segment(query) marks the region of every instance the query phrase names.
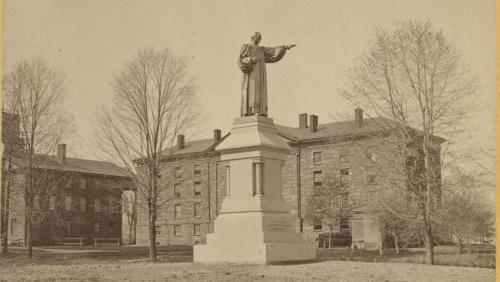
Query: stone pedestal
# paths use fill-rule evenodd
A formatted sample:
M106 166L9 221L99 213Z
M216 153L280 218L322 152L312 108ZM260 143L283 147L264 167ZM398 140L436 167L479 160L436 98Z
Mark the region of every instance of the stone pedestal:
M289 146L278 136L272 119L260 116L250 116L235 119L230 136L216 148L221 154L221 159L228 162L226 167L227 179L227 192L219 214L214 223L214 233L207 234L207 244L194 246L194 262L226 262L267 263L291 261L302 261L316 259L316 248L314 244L305 243L301 234L295 231L295 219L282 196L282 189L281 168L290 150Z

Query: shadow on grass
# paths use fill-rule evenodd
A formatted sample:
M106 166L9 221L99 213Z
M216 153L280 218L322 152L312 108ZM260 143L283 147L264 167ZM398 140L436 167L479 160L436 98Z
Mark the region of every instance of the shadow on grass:
M268 263L268 265L297 265L312 264L316 263L321 261L322 260L314 259L312 260L308 260L294 261L290 261L276 262Z
M58 247L42 247L33 249L33 259L26 258L25 252L25 248L11 248L9 253L5 255L0 255L0 265L9 265L35 264L56 265L91 264L115 263L120 261L127 262L134 262L149 261L149 247L126 246L122 247L114 246L92 247L87 246L75 247ZM193 262L192 246L158 246L157 251L158 262Z

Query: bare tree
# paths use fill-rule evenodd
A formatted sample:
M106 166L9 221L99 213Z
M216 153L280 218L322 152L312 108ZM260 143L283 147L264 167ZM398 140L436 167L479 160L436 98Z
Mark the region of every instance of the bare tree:
M370 51L361 56L355 67L351 69L351 86L343 95L355 104L377 115L386 117L396 123L395 137L399 150L399 162L401 166L401 173L406 176L405 183L399 186L409 198L415 201L421 223L426 251L426 263L434 264L432 215L439 193L441 167L444 162L444 154L439 155L441 141L434 134L440 134L450 138L454 135L459 121L463 118L465 111L464 99L471 96L475 91L475 79L461 63L461 57L458 50L445 37L443 32L434 30L429 23L408 22L397 23L393 30L379 30ZM410 130L410 125L420 130ZM440 152L445 153L447 148Z
M4 80L4 109L18 116L22 143L22 148L16 153L13 163L23 177L21 189L16 191L23 199L24 203L25 237L25 243L27 247L27 257L32 258L32 234L34 219L41 219L34 215L34 201L36 195L42 193L43 189L49 187L48 183L54 180L53 175L44 169L40 170L36 167L43 162L43 157L53 152L57 144L70 132L72 121L63 109L62 104L64 90L63 85L63 75L50 68L43 58L24 60L15 65L12 71L5 75Z
M445 183L445 187L447 191L444 201L443 207L436 216L436 221L438 224L437 232L449 241L455 240L457 247L457 254L461 253L463 244L468 244L473 241L478 241L482 244L493 235L494 227L494 214L485 207L484 200L481 189L484 185L480 177L468 174L460 170L456 170Z
M415 238L415 234L413 232L412 224L414 224L414 221L410 221L407 219L399 216L393 212L386 208L382 205L379 206L377 217L376 215L374 224L376 224L380 231L380 244L379 248L381 256L383 253L383 241L384 235L388 235L392 237L394 241L394 247L397 254L399 254L400 248L405 245L409 243ZM404 210L401 207L397 210Z
M166 160L173 150L176 135L192 126L196 112L194 108L196 88L194 81L188 74L185 59L175 58L169 50L161 50L147 49L138 52L137 58L126 64L123 70L115 76L113 82L114 96L112 108L103 111L97 116L99 145L102 152L113 161L119 163L131 173L139 194L138 203L143 205L147 213L149 229L150 249L150 260L156 260L156 224L159 208L171 199L165 192L170 184L166 177L161 178L161 173Z
M124 215L126 219L126 223L125 225L126 231L128 235L128 244L135 244L136 238L137 211L137 201L135 191L129 191L128 193L124 193L122 197L122 207Z
M339 177L332 176L327 178L327 180L313 189L307 199L307 205L306 218L318 222L327 226L329 234L328 241L330 249L333 246L332 237L333 232L337 231L342 217L349 217L354 205L353 199L350 195L350 191L348 185L342 185L348 183L342 183Z

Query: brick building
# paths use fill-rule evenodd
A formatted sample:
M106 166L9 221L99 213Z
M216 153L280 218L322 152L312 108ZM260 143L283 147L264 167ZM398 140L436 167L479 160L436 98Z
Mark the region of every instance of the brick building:
M299 114L298 127L276 126L279 133L293 149L282 167L283 195L297 219L297 230L303 232L306 240L316 240L319 234L326 232L321 222L313 222L307 218L307 200L314 188L324 185L333 179L340 182L346 189L345 199L354 199L361 204L342 218L338 223L337 230L349 234L356 246L369 249L377 248L379 240L377 228L373 222L374 204L382 193L395 188L394 179L389 179L388 174L401 173L397 160L397 144L394 137L395 123L382 117L364 119L362 109L355 109L354 120L319 124L317 115ZM210 139L185 142L183 135L179 136L177 147L167 161L162 177L167 177L172 183L167 193L173 197L159 212L157 239L160 244L194 244L205 241L205 234L213 231L213 223L225 194L226 172L226 164L220 161L220 155L214 149L223 139L219 130L215 130L214 138ZM137 243L142 244L148 243L147 221L144 213L139 213L137 235ZM439 157L439 147L435 153ZM398 185L407 185L402 181Z
M95 240L110 242L112 237L115 243L121 238L122 221L121 198L123 190L131 188L129 175L125 170L113 164L106 162L66 157L66 144L59 144L57 148L57 156L43 155L36 155L35 162L35 191L32 195L33 205L33 245L52 245L64 243L79 244L94 244ZM21 243L25 241L25 198L24 182L26 178L23 176L22 163L19 159L19 151L11 151L9 156L4 150L4 166L7 158L12 171L10 174L3 170L2 179L3 188L0 193L3 202L9 197L9 212L5 231L9 233L9 243ZM17 131L9 135L11 140L15 135L17 142L22 142ZM6 195L5 185L10 185L10 194ZM3 128L16 128L11 123ZM5 141L9 138L4 138L5 147L9 146ZM12 117L11 121L18 120Z
M167 244L194 244L204 241L206 234L213 231L213 223L225 194L225 166L219 161L220 155L213 149L227 136L222 136L220 130L215 129L213 138L186 142L183 135L178 135L177 144L161 173L161 179L170 183L168 191L162 192L160 202L167 202L159 208L157 223L157 242L162 245ZM149 244L148 230L147 211L141 199L142 194L138 191L138 215L136 237L137 244Z

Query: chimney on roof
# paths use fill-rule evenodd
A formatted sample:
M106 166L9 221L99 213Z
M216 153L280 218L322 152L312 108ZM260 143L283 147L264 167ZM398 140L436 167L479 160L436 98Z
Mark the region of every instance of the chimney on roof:
M181 134L177 136L177 146L176 146L178 150L183 149L185 146L185 136Z
M218 143L220 141L221 137L222 133L221 135L221 130L219 129L214 129L214 143Z
M355 120L358 124L359 127L361 127L363 123L363 110L359 107L355 109Z
M62 163L63 165L66 161L66 144L58 144L57 147L57 158L58 162Z
M303 113L299 114L299 127L300 129L307 128L307 122L308 114L306 113Z
M318 116L316 115L311 114L310 117L310 128L312 133L317 132L318 128Z

